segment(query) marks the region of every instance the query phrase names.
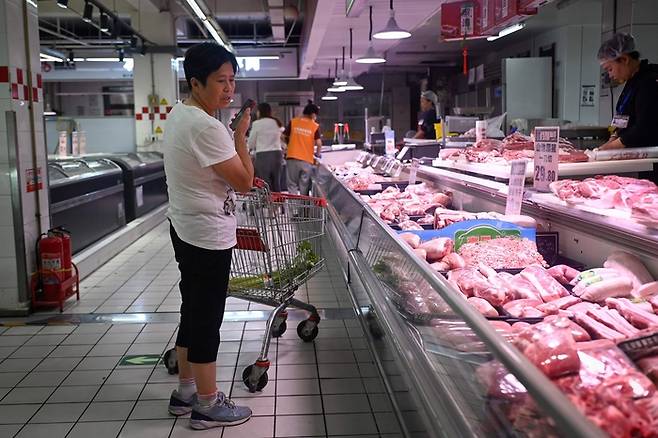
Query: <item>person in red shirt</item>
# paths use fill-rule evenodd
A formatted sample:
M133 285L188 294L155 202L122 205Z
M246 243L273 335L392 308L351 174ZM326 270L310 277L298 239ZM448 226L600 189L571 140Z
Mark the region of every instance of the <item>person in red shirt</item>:
M303 116L292 119L289 123L284 132L284 137L287 141L287 152L286 159L288 192L292 194L296 194L309 195L311 188L311 178L315 163L315 158L321 158L321 151L322 143L318 124L316 121L319 111L319 107L310 101L303 110Z

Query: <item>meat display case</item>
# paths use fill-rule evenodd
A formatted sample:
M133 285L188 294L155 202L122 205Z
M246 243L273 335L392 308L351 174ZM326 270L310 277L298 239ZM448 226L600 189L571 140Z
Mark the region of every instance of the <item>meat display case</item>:
M357 310L367 331L370 345L375 354L375 364L384 377L386 390L390 396L404 436L488 437L493 436L551 436L596 437L605 435L576 410L555 385L498 334L482 315L473 308L441 277L432 272L428 265L413 255L412 251L360 198L333 175L327 167L321 166L317 174L315 190L329 201L329 220L328 233L335 246ZM430 323L415 319L402 310L396 290L400 281L408 282L419 288L435 293L443 309ZM511 386L523 385L521 398L497 397L478 375L483 365L494 360L499 362L507 381L516 382ZM475 202L476 197L470 191L471 187L466 182L461 195L453 192L454 198L464 205ZM490 190L479 194L483 203L492 203ZM392 267L400 276L387 275ZM422 178L434 178L423 169ZM466 338L468 345L459 344Z

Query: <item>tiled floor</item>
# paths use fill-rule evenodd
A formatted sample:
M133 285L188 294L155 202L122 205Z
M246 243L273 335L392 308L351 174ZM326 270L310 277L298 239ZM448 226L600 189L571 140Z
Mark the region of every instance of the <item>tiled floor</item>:
M207 437L222 438L334 436L389 437L399 436L399 426L357 319L323 319L318 337L312 344L297 339L293 320L284 336L272 343L270 354L269 384L260 393L250 394L240 380L243 369L258 357L265 323L261 318L253 321L253 311L266 307L229 298L227 309L233 317L222 326L222 340L217 364L219 388L229 393L236 402L250 405L256 414L249 422L236 427L199 432L190 430L187 418L171 418L166 410L169 395L178 377L169 375L163 365L121 365L121 359L124 355L161 354L172 346L177 327L176 323L135 323L138 318L109 317L110 323L84 323L77 325L32 325L0 328L0 437L94 437ZM177 286L178 277L166 225L162 224L86 279L81 286L81 302L67 304L65 314L104 314L177 312L180 305ZM352 305L333 253L327 252L327 268L300 290L298 296L322 309L345 309Z

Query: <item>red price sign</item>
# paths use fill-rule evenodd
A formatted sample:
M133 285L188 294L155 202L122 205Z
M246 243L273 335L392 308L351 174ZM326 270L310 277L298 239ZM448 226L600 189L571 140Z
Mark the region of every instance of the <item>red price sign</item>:
M534 171L533 186L536 190L545 192L550 191L550 184L558 179L559 151L559 127L535 127L534 157Z

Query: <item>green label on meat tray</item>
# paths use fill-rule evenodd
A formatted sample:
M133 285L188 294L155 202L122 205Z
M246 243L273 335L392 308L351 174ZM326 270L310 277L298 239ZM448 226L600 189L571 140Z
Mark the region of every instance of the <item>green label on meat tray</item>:
M488 225L479 225L466 230L460 230L455 233L454 243L455 251L459 250L461 246L467 243L471 243L505 237L515 237L520 238L522 233L518 230L510 229L498 229Z

